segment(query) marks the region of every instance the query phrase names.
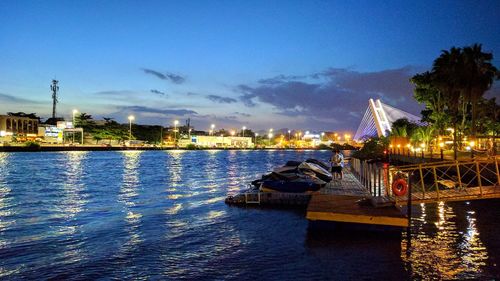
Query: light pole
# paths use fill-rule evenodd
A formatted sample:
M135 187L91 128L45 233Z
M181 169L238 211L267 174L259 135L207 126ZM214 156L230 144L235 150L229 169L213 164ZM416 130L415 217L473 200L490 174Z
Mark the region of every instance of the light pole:
M75 123L75 114L79 112L77 111L79 110L73 109L72 114L73 131L72 135L73 139L72 141L74 144L75 138L75 133L74 129L76 128Z
M176 148L177 146L177 126L179 123L179 121L178 120L174 120L174 144Z
M215 124L211 124L211 132L214 133Z
M243 126L242 129L242 136L243 138L245 134L246 126Z
M290 143L291 137L290 138L291 130L286 131L288 132L288 140Z
M321 141L324 141L324 137L325 133L323 132L321 132Z
M268 135L269 141L269 147L271 144L271 138L273 137L273 133L270 131Z
M257 138L259 134L257 133L255 133L254 136L255 140L254 141L254 145L256 148L257 144Z
M133 115L129 115L131 116L128 116L129 124L129 143L131 139L131 128L132 122L135 118Z

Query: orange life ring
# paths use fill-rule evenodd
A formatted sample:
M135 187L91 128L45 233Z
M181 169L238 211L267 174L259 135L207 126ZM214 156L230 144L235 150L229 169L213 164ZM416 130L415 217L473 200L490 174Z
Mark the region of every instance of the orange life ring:
M402 178L398 178L400 179L395 180L392 185L392 190L395 195L400 196L404 196L406 193L408 189L408 186L406 180Z

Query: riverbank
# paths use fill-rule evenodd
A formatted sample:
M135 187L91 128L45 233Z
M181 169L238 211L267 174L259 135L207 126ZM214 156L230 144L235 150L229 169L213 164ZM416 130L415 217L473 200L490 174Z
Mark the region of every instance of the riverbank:
M0 152L43 152L66 151L116 151L139 150L143 150L147 151L152 150L296 150L300 151L305 150L327 150L329 149L309 148L275 148L271 147L259 148L238 148L234 147L228 148L198 148L194 149L190 148L186 148L143 146L111 146L83 145L72 146L54 145L43 145L38 147L20 146L0 146Z

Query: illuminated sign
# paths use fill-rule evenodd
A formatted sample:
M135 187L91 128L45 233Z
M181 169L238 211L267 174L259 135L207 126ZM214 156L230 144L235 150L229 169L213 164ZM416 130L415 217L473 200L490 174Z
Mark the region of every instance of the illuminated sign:
M58 137L60 132L62 134L63 129L59 129L61 128L50 126L52 127L46 127L45 130L45 136L50 137Z

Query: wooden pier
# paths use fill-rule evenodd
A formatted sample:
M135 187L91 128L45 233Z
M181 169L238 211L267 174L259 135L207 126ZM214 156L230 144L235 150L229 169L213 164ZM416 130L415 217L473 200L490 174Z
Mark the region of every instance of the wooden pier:
M479 200L500 198L500 162L498 158L492 159L476 159L472 161L450 161L391 167L357 159L353 159L350 164L350 168L344 170L344 180L334 180L317 192L297 194L293 193L263 192L255 190L228 197L225 203L239 205L269 205L276 206L280 205L307 208L307 219L311 221L324 221L370 225L401 227L408 227L411 219L402 211L415 204L457 201ZM392 189L392 185L397 179L405 182L402 194L396 194Z
M385 207L375 207L371 202L371 193L348 171L344 171L344 180L334 180L318 192L312 195L307 210L307 219L313 221L317 220L324 221L364 224L404 227L408 227L408 218L397 207L392 204Z

